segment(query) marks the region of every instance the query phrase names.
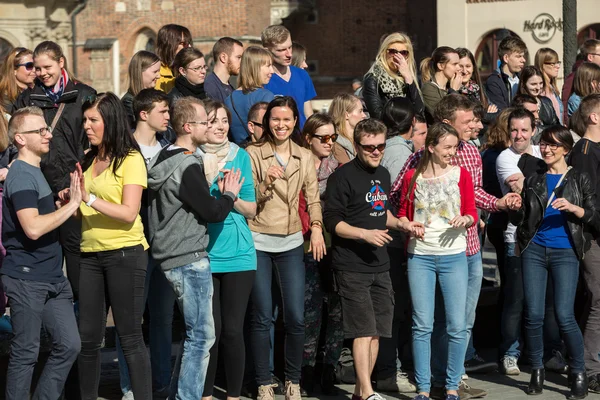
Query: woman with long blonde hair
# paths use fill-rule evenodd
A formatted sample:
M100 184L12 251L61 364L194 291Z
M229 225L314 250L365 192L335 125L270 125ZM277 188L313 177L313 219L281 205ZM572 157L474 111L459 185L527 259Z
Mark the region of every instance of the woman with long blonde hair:
M557 79L561 65L561 61L559 61L559 57L557 52L550 48L540 48L535 55L535 66L543 73L544 87L543 96L547 97L552 101L556 114L558 117L561 124L563 123L563 112L564 108L557 85Z
M356 152L354 145L353 133L356 125L361 121L367 117L363 110L363 104L359 98L349 93L340 93L335 95L330 105L328 113L333 120L338 134L339 134L337 142L333 145L333 154L337 161L341 164L348 162L355 158Z
M364 77L363 96L371 117L380 118L383 107L387 100L396 97L408 97L412 102L415 113L422 114L424 106L417 80L417 70L412 43L407 34L396 32L385 37L381 43L374 63Z

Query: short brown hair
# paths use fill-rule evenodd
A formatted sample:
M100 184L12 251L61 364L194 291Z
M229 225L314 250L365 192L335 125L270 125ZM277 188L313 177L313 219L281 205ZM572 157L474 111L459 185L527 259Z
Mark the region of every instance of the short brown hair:
M189 96L176 99L172 106L171 117L172 125L178 137L186 133L183 128L184 124L193 120L196 116L196 110L194 105L200 105L204 110L204 105L202 101L196 98Z
M291 37L290 31L282 25L271 25L264 29L261 34L261 39L263 47L270 48L276 45L280 44L284 42Z
M465 111L473 111L475 107L475 103L466 96L457 93L453 93L445 96L440 100L434 110L434 116L435 122L442 122L446 120L453 122L456 117L456 111L460 110Z
M8 124L8 137L11 143L14 141L15 136L22 127L26 117L33 115L37 116L44 117L43 111L39 107L35 106L28 106L30 107L25 107L18 110L13 113L11 118ZM4 116L0 116L0 118L4 118Z
M579 110L581 117L585 123L586 127L589 126L589 119L590 115L594 112L600 112L600 94L591 94L591 95L584 97L581 101L580 105Z
M225 53L228 57L232 54L234 46L237 45L243 48L243 44L238 40L234 39L230 37L221 37L214 45L212 51L212 56L215 63L217 63L219 58L220 54Z
M368 135L371 136L383 134L387 138L387 128L382 122L378 120L373 118L369 118L361 121L355 127L353 136L355 144L360 144L361 138Z
M175 77L180 76L179 68L185 68L192 62L200 58L204 58L204 54L199 50L193 47L191 48L185 48L180 51L175 57L173 62L173 66L172 71Z
M258 102L253 105L249 110L248 115L248 121L254 121L262 123L262 121L256 121L256 119L258 115L260 110L264 110L266 111L269 105L269 103L265 102Z
M600 40L596 39L586 39L588 40L584 41L580 48L580 54L585 60L587 57L587 55L595 53L598 46L600 46Z
M498 55L502 63L503 61L503 55L509 55L516 52L527 52L527 47L525 43L519 38L511 35L506 37L499 43L498 50Z

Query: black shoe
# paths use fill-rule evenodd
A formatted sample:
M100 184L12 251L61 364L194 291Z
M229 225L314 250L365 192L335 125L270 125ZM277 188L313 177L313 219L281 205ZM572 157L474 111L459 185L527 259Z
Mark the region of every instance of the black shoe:
M328 395L336 395L337 389L335 385L336 381L336 374L335 367L330 364L324 364L323 367L321 377L321 389L323 394Z
M568 400L572 400L583 399L588 396L588 378L585 372L579 373L571 373L570 375L571 379L570 388L571 389L569 394L567 397Z
M272 382L278 386L274 387L273 388L274 394L285 395L285 388L284 384L277 376L273 375L272 378Z
M545 370L542 368L538 369L532 369L531 374L530 382L528 386L527 393L529 395L537 395L542 394L543 390L543 385L545 378Z
M498 369L498 365L496 362L483 360L483 358L476 354L471 360L465 361L464 366L467 374L478 373L484 373L493 372Z
M597 375L593 375L588 377L588 391L591 392L596 393L600 393L600 377Z
M315 381L314 377L315 373L314 370L315 370L313 366L303 366L301 372L300 389L300 393L302 397L307 397L315 392L314 391Z

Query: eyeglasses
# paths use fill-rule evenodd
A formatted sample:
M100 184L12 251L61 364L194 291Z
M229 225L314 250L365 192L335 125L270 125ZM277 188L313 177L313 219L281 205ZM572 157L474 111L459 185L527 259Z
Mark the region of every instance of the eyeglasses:
M208 126L208 121L189 121L185 123L182 125L189 124L196 124Z
M390 48L388 49L387 50L388 54L394 55L399 54L406 58L409 56L410 52L407 50L399 50L391 48Z
M34 69L34 63L32 62L26 62L28 63L24 63L16 64L15 67L18 68L22 66L24 66L26 70L30 71Z
M324 144L330 141L328 140L330 140L334 143L336 142L339 135L335 133L331 135L322 135L324 136L313 134L314 135L310 135L314 138L318 138L320 141L320 143Z
M250 120L249 122L253 123L252 124L261 128L263 128L263 125L260 123Z
M563 145L561 144L552 144L544 142L540 142L539 145L540 149L542 148L546 148L546 147L553 151L557 150L559 147L563 147Z
M561 61L558 61L554 62L546 62L543 64L551 66L552 67L560 67L562 63Z
M384 150L386 147L386 143L384 143L377 145L364 145L360 143L357 143L357 145L361 147L364 150L370 153L372 153L376 150L378 150L380 152L384 151Z
M198 72L200 70L207 70L208 68L208 66L206 65L202 66L200 66L192 68L186 67L186 69L191 70L195 72Z
M32 134L36 133L40 135L41 137L45 137L47 134L51 134L52 132L52 128L48 126L37 129L26 131L18 132L16 133L23 134Z

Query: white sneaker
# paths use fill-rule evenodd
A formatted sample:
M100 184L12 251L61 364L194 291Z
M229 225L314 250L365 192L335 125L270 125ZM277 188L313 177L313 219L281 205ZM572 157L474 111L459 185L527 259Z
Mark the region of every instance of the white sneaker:
M134 396L132 391L127 391L123 396L121 400L134 400Z
M462 380L468 380L469 378L468 374L464 373L466 374L462 374L461 379Z
M502 365L503 371L505 375L518 375L520 374L520 370L517 363L517 358L515 357L510 356L506 356L502 358Z
M378 393L374 392L376 393L374 393L366 398L365 400L386 400L385 398Z
M378 380L377 383L377 391L388 392L411 393L416 392L416 387L409 379L407 374L402 371L397 371L397 373L386 379Z

